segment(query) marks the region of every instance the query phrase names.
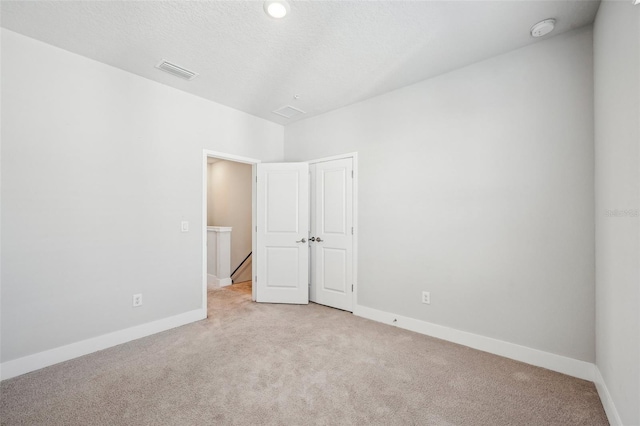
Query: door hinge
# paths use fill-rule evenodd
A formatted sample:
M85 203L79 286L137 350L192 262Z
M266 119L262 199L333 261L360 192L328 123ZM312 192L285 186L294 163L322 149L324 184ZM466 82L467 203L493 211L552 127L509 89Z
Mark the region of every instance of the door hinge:
M355 228L351 227L351 234L354 235L354 229Z
M258 177L256 175L256 182L258 182Z
M351 173L351 177L354 178L354 172L352 169Z
M256 225L255 227L255 232L257 232L257 228L258 229Z
M352 293L354 290L354 286L352 283L351 289Z
M258 278L256 275L255 277L255 281L257 284L258 280Z

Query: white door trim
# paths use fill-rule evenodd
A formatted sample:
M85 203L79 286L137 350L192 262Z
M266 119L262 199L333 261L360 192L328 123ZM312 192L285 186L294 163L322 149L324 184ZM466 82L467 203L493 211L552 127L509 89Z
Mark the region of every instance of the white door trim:
M207 252L206 248L207 238L207 162L208 157L244 163L252 165L252 252L256 253L257 248L256 243L256 236L255 232L257 219L256 214L256 164L262 163L262 160L227 153L203 149L202 202L202 299L202 308L206 313L207 307ZM352 295L353 299L352 304L354 308L358 305L358 299L357 295L358 287L358 235L359 231L358 214L358 152L353 152L333 156L310 160L306 162L312 164L339 159L352 158L354 175L353 180L353 225L354 229L353 242L353 280L354 290ZM256 262L252 262L252 280L256 275ZM256 301L256 286L252 286L252 300Z
M261 163L261 160L220 152L203 149L203 156L202 193L202 288L202 309L207 313L207 199L208 177L208 158L215 158L248 164L252 164L252 252L256 253L256 238L255 234L256 218L256 164ZM256 288L252 285L252 300L255 301L256 297ZM252 261L252 280L255 276L255 272L256 263Z
M353 252L352 263L353 279L352 308L355 311L358 299L357 295L358 287L358 235L359 231L358 216L358 152L352 152L306 161L310 164L314 164L334 160L351 158L353 163L353 190L352 195L353 199L352 222L354 228L353 241Z

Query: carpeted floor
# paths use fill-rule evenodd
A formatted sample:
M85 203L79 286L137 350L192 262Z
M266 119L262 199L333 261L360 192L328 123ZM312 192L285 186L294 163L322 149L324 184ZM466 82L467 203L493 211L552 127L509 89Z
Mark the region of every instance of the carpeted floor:
M5 425L195 425L230 424L433 425L604 425L608 423L593 384L546 370L360 318L347 313L313 304L306 306L257 304L250 301L250 282L209 292L208 319L47 368L3 382L0 386L0 424Z

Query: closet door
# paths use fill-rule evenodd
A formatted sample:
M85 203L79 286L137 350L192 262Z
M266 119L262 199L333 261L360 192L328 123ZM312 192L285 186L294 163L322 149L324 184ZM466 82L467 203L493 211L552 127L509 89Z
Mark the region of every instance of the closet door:
M311 187L311 235L310 240L311 278L309 299L313 302L352 312L353 300L353 188L353 163L351 158L315 163L310 165Z
M256 234L257 261L255 284L257 288L256 302L307 304L309 292L308 282L309 264L308 228L309 222L309 167L307 163L257 164L257 182L256 186L257 198L256 221L257 225Z

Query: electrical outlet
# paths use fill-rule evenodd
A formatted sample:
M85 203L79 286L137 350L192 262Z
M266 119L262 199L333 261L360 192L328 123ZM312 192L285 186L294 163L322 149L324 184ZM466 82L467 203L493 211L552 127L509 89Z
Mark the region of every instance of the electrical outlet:
M138 307L142 305L142 294L134 294L133 297L133 307Z
M422 294L422 303L426 304L430 304L430 292L423 291Z
M189 222L187 221L182 221L181 224L181 232L188 232L189 230Z

